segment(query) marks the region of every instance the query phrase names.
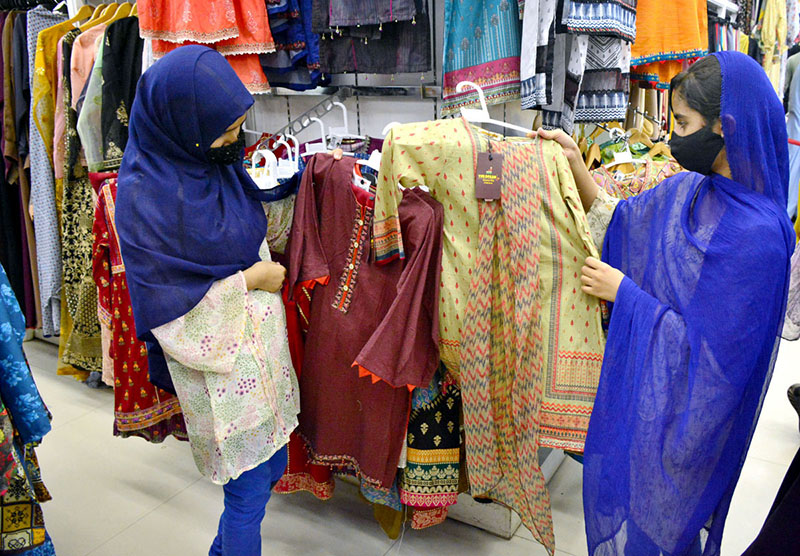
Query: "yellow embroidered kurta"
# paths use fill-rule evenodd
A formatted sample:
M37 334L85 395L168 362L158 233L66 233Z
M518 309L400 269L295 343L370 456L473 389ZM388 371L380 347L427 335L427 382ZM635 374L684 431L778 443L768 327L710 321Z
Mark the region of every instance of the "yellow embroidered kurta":
M786 0L767 0L762 8L761 21L761 46L763 54L763 67L778 94L782 97L783 91L781 87L782 73L782 59L787 50L787 9Z

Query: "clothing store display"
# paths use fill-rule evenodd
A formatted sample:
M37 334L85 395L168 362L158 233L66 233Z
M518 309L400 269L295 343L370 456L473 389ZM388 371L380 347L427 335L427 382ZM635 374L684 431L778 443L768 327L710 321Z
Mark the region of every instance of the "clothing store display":
M794 234L784 211L788 170L787 144L782 107L768 79L755 61L738 52L715 53L722 70L722 121L733 179L682 172L653 190L617 204L604 239L603 260L625 274L611 311L608 343L584 457L584 508L590 554L595 555L626 542L625 553L635 554L652 552L683 553L700 541L704 554L719 554L725 517L738 479L773 366L784 312ZM743 303L759 307L759 312L729 312L730 303ZM763 99L768 117L751 109L753 97ZM726 310L727 318L708 327L709 317ZM715 411L693 412L696 402ZM751 86L746 90L733 85L747 79ZM654 253L670 253L667 259L650 256ZM591 211L604 206L598 199ZM744 276L739 270L746 267L752 269Z
M759 45L763 60L762 65L782 101L784 72L786 63L787 41L787 0L769 0L763 3L762 10L759 18L760 36Z
M456 92L456 86L463 81L471 81L483 89L487 104L499 104L520 98L520 72L521 28L517 3L506 0L473 0L465 1L447 0L445 3L443 101L441 112L443 116L454 114L458 109L477 102L477 93L471 89L461 92Z
M663 181L681 171L680 165L673 161L658 162L645 158L642 163L636 165L634 171L628 175L617 171L613 173L603 166L591 172L594 181L609 194L618 199L626 199L640 194L659 185ZM599 250L602 246L602 241L595 243Z
M335 161L329 156L318 155L308 164L298 196L292 231L287 249L290 295L296 298L298 286L306 285L312 292L311 311L300 380L302 407L299 432L309 444L313 461L348 470L367 486L389 494L395 480L411 404L411 389L429 385L439 363L436 285L439 281L441 252L442 206L422 191L408 190L404 193L399 218L408 235L407 260L384 266L370 261L369 237L373 216L373 194L356 185L361 170L352 158Z
M278 12L279 8L270 6L268 10L272 34L276 44L276 52L259 55L260 62L271 85L300 90L315 88L322 80L320 56L320 36L313 31L313 0L292 0L284 5L284 12ZM281 13L285 15L285 20L278 19Z

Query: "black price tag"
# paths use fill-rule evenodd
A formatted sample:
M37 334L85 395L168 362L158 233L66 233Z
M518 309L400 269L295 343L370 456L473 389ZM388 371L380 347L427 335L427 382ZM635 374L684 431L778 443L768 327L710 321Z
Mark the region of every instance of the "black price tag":
M478 156L476 168L476 177L475 192L477 198L487 200L495 200L500 199L503 179L503 174L502 170L504 155L491 152L480 152Z

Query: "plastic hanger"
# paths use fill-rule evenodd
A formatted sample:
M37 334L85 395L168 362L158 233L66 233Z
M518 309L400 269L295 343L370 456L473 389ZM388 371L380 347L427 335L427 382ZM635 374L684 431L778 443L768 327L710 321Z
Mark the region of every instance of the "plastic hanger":
M258 187L263 190L268 190L274 188L279 184L278 179L278 162L274 153L268 149L260 149L255 152L252 157L252 164L251 177ZM264 165L260 167L258 165L263 159Z
M324 124L321 119L314 117L310 117L309 120L317 123L320 127L320 142L314 142L306 143L305 147L305 151L302 155L303 157L310 156L314 154L323 153L328 151L325 139L326 135Z
M90 22L91 21L99 17L103 11L107 6L107 5L102 3L95 7L93 12L90 18Z
M526 135L532 132L531 130L502 121L492 119L489 114L484 92L475 82L463 81L456 86L456 92L462 92L469 88L474 89L478 94L481 109L461 108L461 114L469 123L483 123L490 124L520 132Z
M659 155L663 155L671 159L673 159L670 148L665 142L659 142L654 145L647 154L648 157L652 159Z
M284 146L288 155L288 159L281 158L277 160L277 175L278 179L287 179L293 177L299 170L299 166L297 158L297 152L293 150L290 144L286 140L281 138L276 141L270 150L273 151L279 147Z
M629 138L626 133L623 133L616 128L612 128L611 133L612 139L620 140L624 140L626 149L620 152L613 152L614 160L604 166L608 169L621 165L640 164L644 162L643 160L635 158L630 150Z
M125 2L120 4L113 16L111 21L117 21L126 17L129 17L134 6L129 2Z
M346 139L366 140L366 137L350 133L347 107L342 103L335 100L332 104L340 108L343 113L344 126L340 127L328 127L328 144L329 148L336 148L341 145L341 142ZM333 140L338 138L338 143Z
M130 15L134 17L138 17L138 4L136 3L134 3Z
M595 163L598 163L602 161L602 154L599 146L597 142L594 142L589 148L586 154L585 158L585 162L587 169L591 170Z
M389 123L383 128L382 132L382 136L385 137L387 136L390 130L394 127L398 125L402 125L400 124L402 123L395 121Z
M110 22L119 6L117 3L111 3L105 8L98 18L91 20L80 27L81 31L84 32L89 29L98 25Z

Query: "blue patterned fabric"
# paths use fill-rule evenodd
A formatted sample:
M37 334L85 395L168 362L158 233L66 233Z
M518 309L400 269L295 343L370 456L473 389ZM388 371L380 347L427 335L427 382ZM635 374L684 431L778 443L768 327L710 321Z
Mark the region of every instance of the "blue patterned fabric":
M774 367L789 285L789 263L796 239L785 211L788 176L788 150L782 105L764 71L753 59L736 52L715 53L722 70L721 121L733 179L683 172L639 196L619 202L605 237L603 259L626 274L613 305L600 383L586 441L583 496L589 555L652 556L719 555L724 523Z
M44 142L34 121L33 111L31 109L29 127L30 140L31 201L34 211L36 247L42 315L42 331L45 336L58 335L60 331L61 309L60 294L62 274L60 238L56 207L54 173ZM30 87L32 92L35 72L34 66L38 35L42 31L67 19L66 15L59 12L54 13L41 5L27 13L27 27Z
M4 401L23 444L38 443L51 428L49 416L34 381L22 348L25 332L25 319L8 281L5 271L0 264L0 398Z

